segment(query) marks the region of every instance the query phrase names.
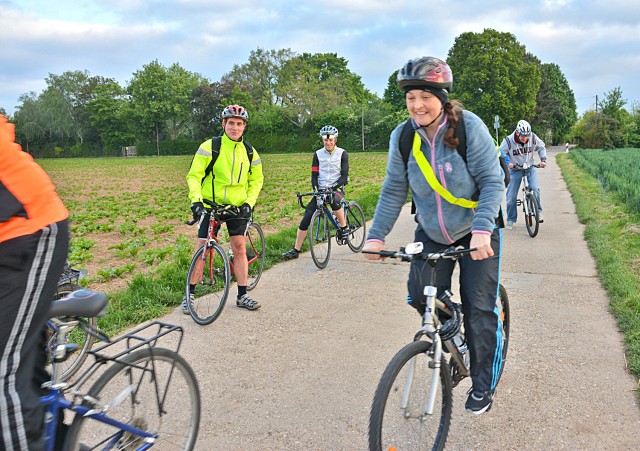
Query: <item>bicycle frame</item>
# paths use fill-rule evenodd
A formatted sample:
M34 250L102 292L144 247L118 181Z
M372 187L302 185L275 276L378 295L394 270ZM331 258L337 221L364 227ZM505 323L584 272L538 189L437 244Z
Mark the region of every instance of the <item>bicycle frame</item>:
M212 212L210 219L207 242L205 245L209 248L213 247L213 242L220 244L215 229L227 221L219 220ZM253 240L249 234L245 237L250 244L252 251L253 249L254 256L250 258L247 257L248 266L259 258L259 254L256 250ZM230 258L229 261L231 273L233 276L235 273L233 259ZM203 260L205 259L207 254L203 252ZM253 222L252 219L249 219L249 225Z

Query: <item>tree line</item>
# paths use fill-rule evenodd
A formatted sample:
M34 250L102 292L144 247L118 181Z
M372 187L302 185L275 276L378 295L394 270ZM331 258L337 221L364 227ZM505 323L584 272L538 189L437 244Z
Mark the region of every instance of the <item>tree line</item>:
M407 118L403 92L396 87L397 71L391 72L382 98L368 90L359 76L348 69L348 61L334 53L295 53L289 49L269 50L257 48L244 64L236 64L217 81L212 81L175 63L167 68L154 59L133 74L125 87L113 79L80 70L48 75L44 91L23 94L11 120L16 124L17 137L23 148L38 157L63 156L119 156L124 146L135 145L140 155L192 154L200 142L221 131L220 111L228 104L239 104L247 107L250 117L247 136L261 152L296 152L317 149L320 144L317 132L322 125L331 124L340 129L340 145L349 150L383 150L387 148L389 135L396 125ZM457 37L446 58L455 76L451 96L483 119L494 136L494 116L500 117L499 139L511 132L519 119L529 120L537 134L549 143L579 140L582 145L617 146L622 143L635 146L638 142L638 111L626 112L619 88L605 96L598 119L589 111L578 121L574 95L558 64L542 62L519 43L513 34L487 29L480 33L464 33Z

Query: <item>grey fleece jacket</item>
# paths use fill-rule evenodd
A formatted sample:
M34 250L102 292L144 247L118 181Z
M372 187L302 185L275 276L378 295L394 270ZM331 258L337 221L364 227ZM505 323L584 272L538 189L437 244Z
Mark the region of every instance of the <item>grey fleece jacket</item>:
M450 245L470 232L489 233L493 231L504 194L503 174L493 140L487 127L477 115L465 110L463 115L467 144L467 159L466 163L455 149L445 146L443 138L448 126L448 117L445 115L431 143L424 133L420 133L422 140L421 150L430 164L441 185L456 197L479 201L477 208L470 209L450 204L431 188L412 154L405 166L399 147L400 133L404 124L400 124L391 134L386 174L368 238L383 241L393 227L406 200L409 187L416 206L416 217L420 226L432 241Z

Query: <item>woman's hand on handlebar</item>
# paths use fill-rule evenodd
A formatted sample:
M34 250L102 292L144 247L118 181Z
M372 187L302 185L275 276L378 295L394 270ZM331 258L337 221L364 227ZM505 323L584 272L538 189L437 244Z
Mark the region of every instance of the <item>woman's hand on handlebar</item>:
M491 234L473 233L471 239L469 248L475 248L477 249L469 254L473 260L482 260L490 257L494 255L494 252L491 246Z
M386 258L378 254L370 254L365 252L379 252L383 250L387 250L388 248L384 243L377 241L367 241L362 250L363 254L367 260L383 260Z

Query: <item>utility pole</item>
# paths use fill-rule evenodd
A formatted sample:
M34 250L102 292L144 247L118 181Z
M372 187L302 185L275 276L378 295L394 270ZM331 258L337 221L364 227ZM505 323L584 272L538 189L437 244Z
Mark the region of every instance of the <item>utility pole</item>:
M596 95L595 98L596 98L595 109L596 114L595 119L595 123L597 128L598 120L598 95Z

